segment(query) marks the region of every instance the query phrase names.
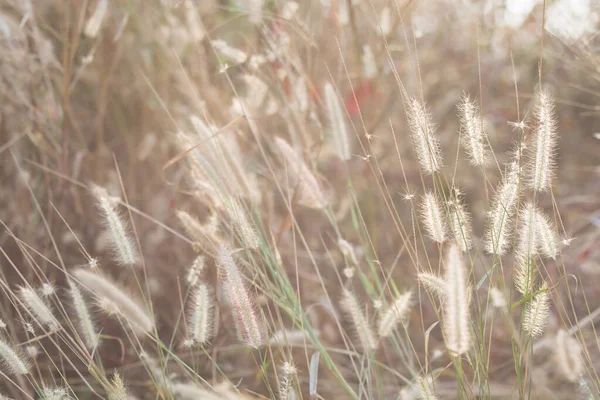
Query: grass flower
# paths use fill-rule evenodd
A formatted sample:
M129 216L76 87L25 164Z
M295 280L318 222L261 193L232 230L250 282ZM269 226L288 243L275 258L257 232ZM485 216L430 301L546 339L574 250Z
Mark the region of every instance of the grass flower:
M460 250L456 244L451 244L447 249L445 264L445 277L447 292L444 300L443 309L443 317L446 346L449 352L454 356L458 356L465 353L469 350L471 339L469 327L470 327L470 320L468 296L468 287L467 274Z

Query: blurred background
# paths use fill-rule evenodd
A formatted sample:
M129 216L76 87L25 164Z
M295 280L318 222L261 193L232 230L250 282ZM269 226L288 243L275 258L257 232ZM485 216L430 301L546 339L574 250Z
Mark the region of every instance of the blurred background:
M391 278L404 288L415 284L411 262L402 252L385 201L372 177L380 174L401 219L409 221L415 216L403 200L408 188L419 189L422 179L412 150L399 81L409 95L424 99L431 109L444 152L444 160L449 176L455 176L473 216L473 231L483 233L488 203L480 175L458 151L459 120L456 106L464 92L480 102L485 129L495 154L488 180L497 185L501 166L510 160L511 151L530 122L540 81L554 96L559 129L558 175L553 195L540 201L541 207L559 212L566 232L576 239L562 252L566 269L573 304L562 306L565 315L551 317L550 332L575 315L588 316L600 303L600 2L589 0L488 0L484 1L408 0L159 0L3 0L0 4L0 208L3 279L11 286L20 280L8 263L16 265L26 280L35 281L38 271L22 250L22 242L39 252L35 261L51 282L65 282L60 269L51 267L44 257L56 258L55 246L69 267L88 263L81 247L98 259L103 269L125 285L133 279L109 260L101 233L102 224L87 185L99 184L134 207L133 222L142 249L160 333L180 338L173 332L181 305L177 287L200 248L185 233L175 213L183 209L201 219L209 218L212 209L207 195L190 188L184 154L174 139L177 133L194 130L193 115L218 128L232 129L244 170L251 173L261 208L258 214L278 247L283 263L291 268L307 264L307 254L295 254L295 236L266 162L275 137L282 137L301 153L333 205L343 237L351 243L361 241L353 226L358 218L367 230L379 263L392 269ZM251 356L227 350L237 340L224 311L223 333L211 344L230 380L268 397ZM296 209L295 219L321 264L343 265L344 256L339 250L329 252L339 236L326 220L310 208ZM335 158L327 144L328 115L323 96L325 83L332 82L345 108L353 155L346 164ZM98 350L107 367L143 369L130 350L119 356L119 344L112 341ZM297 289L306 304L322 303L323 290L312 268L301 273ZM309 314L327 344L340 342L337 326L316 307ZM549 376L540 395L568 398L571 388ZM424 307L412 316L414 325L428 327L436 318L431 308ZM513 356L499 327L497 353L492 349L491 359L505 360ZM336 296L339 271L326 265L320 279L333 282L331 297ZM108 334L118 335L119 327L104 316L99 322ZM590 366L600 368L600 347L590 347ZM9 301L2 299L0 305L5 320L15 316ZM214 365L198 364L198 374L214 378ZM344 398L338 388L324 387L323 398ZM141 398L154 398L141 382L132 384ZM441 334L433 333L431 347L442 348ZM498 383L510 374L510 368L497 368ZM547 272L560 280L558 267L549 263ZM381 356L393 368L403 369L398 360ZM454 388L439 386L442 399ZM361 261L373 255L357 248ZM360 218L355 215L354 202L360 207ZM346 177L351 176L351 192Z

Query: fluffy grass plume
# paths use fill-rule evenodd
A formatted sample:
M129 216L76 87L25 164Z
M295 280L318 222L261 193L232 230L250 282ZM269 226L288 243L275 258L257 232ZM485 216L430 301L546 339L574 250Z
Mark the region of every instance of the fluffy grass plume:
M296 400L298 397L296 391L294 387L294 381L297 371L296 367L292 364L286 361L283 365L281 369L281 376L279 384L279 400Z
M198 284L201 274L205 267L205 255L198 255L194 260L192 264L189 268L186 277L186 281L190 286L194 286Z
M471 234L471 219L470 215L466 210L458 196L454 199L450 200L448 207L450 231L452 232L453 239L460 249L464 252L470 249L472 245Z
M492 202L491 210L488 215L488 226L485 237L485 248L488 253L500 256L505 255L510 248L512 241L512 235L513 221L517 205L519 194L519 183L518 164L515 163L509 167L509 170L497 190Z
M458 107L459 111L461 127L461 137L463 144L467 151L470 161L472 165L481 167L485 166L487 160L489 156L486 142L486 138L478 105L465 94L462 98L461 102Z
M91 350L98 346L98 335L95 328L94 323L84 298L75 282L68 280L69 288L69 292L77 319L79 331L87 348Z
M424 227L429 237L434 241L440 244L447 240L447 234L448 230L446 222L445 214L437 197L433 192L426 192L423 196L421 207L421 215Z
M376 337L358 301L352 292L344 288L341 303L342 308L348 315L351 321L356 334L364 351L369 351L377 349L377 342Z
M435 394L433 388L433 379L426 379L420 376L417 381L417 387L418 385L417 394L419 400L436 400L439 398Z
M537 245L541 254L552 259L556 259L559 251L559 246L560 240L556 232L556 228L549 218L541 210L537 209L535 211L535 225Z
M229 249L223 245L221 245L218 252L216 260L222 274L224 289L230 301L237 333L239 338L250 347L257 348L264 342L263 325L262 321L256 310L255 302L250 293L234 259Z
M108 395L108 400L129 400L127 389L124 384L119 374L115 373L112 380L111 384L108 390L107 389Z
M538 338L543 334L547 324L549 309L549 298L547 286L543 284L538 293L531 299L526 304L522 322L523 330L529 334L533 338Z
M15 375L23 375L29 373L29 365L27 361L8 343L3 340L0 340L0 358L2 361L2 369L10 374Z
M203 284L199 284L194 290L192 298L192 306L190 310L189 323L189 331L191 338L195 343L202 344L207 343L212 334L212 325L213 311L214 303L210 291L207 286Z
M100 275L81 268L72 271L73 275L82 285L95 294L98 303L108 307L108 311L116 313L129 321L132 329L138 334L145 334L151 332L154 327L154 321L152 317L148 315L144 307L136 302L113 283L106 278Z
M425 174L430 175L440 170L442 166L442 153L438 138L435 134L435 126L432 120L431 114L424 103L415 99L409 99L407 103L407 118L412 134L414 146L421 169Z
M536 210L534 204L528 203L523 208L519 216L520 220L515 270L514 271L514 278L515 286L520 293L524 295L531 292L533 287L535 275L535 256L538 254L536 222Z
M536 121L535 145L529 161L529 184L532 189L536 191L546 191L550 190L554 173L557 138L557 125L553 101L551 95L545 90L541 90L538 96L538 101L535 113Z
M467 274L460 250L456 244L452 243L446 250L447 252L445 260L445 276L447 292L444 300L443 309L443 314L444 332L447 350L454 356L458 356L465 353L469 350L471 339L469 327L470 323Z
M418 280L425 288L429 293L441 299L445 298L447 291L446 285L446 281L438 276L431 273L423 272L418 274Z
M135 241L130 235L128 226L126 222L119 214L111 202L111 200L106 190L98 186L93 186L92 191L96 198L99 207L103 214L106 229L114 255L114 260L123 265L134 265L139 263L139 257Z
M325 97L328 113L331 130L331 136L333 143L333 147L335 152L340 159L345 161L351 159L351 152L347 129L342 108L338 99L336 91L331 83L326 83L324 87Z
M294 149L284 140L280 138L275 138L275 144L283 158L284 165L291 180L291 187L296 189L295 198L298 203L313 208L323 208L327 203L315 177L300 157L296 153Z
M378 325L378 332L380 337L387 337L391 335L398 323L406 317L412 304L412 292L409 291L397 297L395 301L381 314Z
M19 287L18 293L21 300L26 307L31 313L36 322L42 326L46 326L51 332L59 329L60 325L58 321L54 316L50 307L37 293L33 288L25 287Z
M242 243L246 248L257 249L260 243L260 239L255 230L250 223L249 219L243 206L240 202L235 199L231 198L227 210L232 221L238 233Z

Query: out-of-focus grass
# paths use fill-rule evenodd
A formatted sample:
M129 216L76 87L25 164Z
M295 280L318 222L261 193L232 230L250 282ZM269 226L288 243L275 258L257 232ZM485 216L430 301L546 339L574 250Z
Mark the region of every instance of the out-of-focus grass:
M594 36L570 43L546 33L542 44L542 5L535 6L523 24L513 29L500 23L504 6L479 3L459 6L445 1L332 1L330 10L318 1L300 2L292 14L287 1L265 2L260 25L251 24L244 7L227 1L111 1L95 37L83 34L98 2L50 1L44 3L14 0L0 7L1 173L3 188L0 192L2 319L7 325L5 338L19 347L31 342L42 349L29 376L3 379L2 391L14 398L38 398L34 391L42 385L68 386L80 398L106 398L112 371L119 371L135 398L185 398L180 385L192 384L232 399L234 395L276 397L282 361L292 361L299 369L293 384L304 399L309 397L309 361L315 350L320 353L318 392L322 398L409 398L417 380L424 377L439 398L573 397L579 383L565 381L552 352L557 331L565 327L582 346L583 380L594 394L598 392L598 349L594 324L598 306L598 217L597 150L599 75ZM540 271L551 287L552 305L546 335L530 344L519 332L522 300L512 288L513 258L488 257L483 251L486 214L513 145L523 142L532 145L531 132L514 129L508 122L534 124L532 114L540 81L555 94L559 124L558 176L552 193L536 198L560 229L575 238L556 261L540 263ZM279 332L304 331L302 339L249 349L237 339L231 311L214 258L214 238L237 250L243 244L230 208L216 201L214 182L190 180L189 155L175 145L176 132L194 133L192 114L217 128L214 132L234 154L241 178L250 178L261 199L236 191L236 200L260 238L258 248L235 253L265 323L267 340ZM69 271L98 257L100 270L149 304L157 323L155 334L138 339L118 321L93 310L102 340L99 348L88 354L78 347L74 330L27 333L22 323L30 318L13 298L16 284L38 287L47 280L64 289ZM426 188L448 197L453 185L460 187L473 221L473 249L467 257L473 296L471 307L473 342L471 352L460 361L449 357L443 344L441 303L416 283L417 271L443 272L443 249L425 237L417 206ZM363 351L338 304L344 287L359 297L369 322L400 293L413 289L416 301L406 321L372 353ZM118 197L144 258L140 268L121 267L112 261L102 236L102 222L89 191L92 182ZM202 279L216 289L215 337L208 346L185 349L188 288L184 278L197 252L208 255ZM402 90L430 106L444 154L444 172L433 179L421 174L410 140ZM480 101L485 129L495 157L484 170L471 167L459 143L457 106L464 91ZM277 136L290 143L315 177L330 204L321 211L298 203L298 185L274 144ZM335 86L345 111L353 157L345 163L333 155L323 88L328 81ZM204 243L184 230L175 212L183 209L204 222L215 212L221 225L217 236ZM242 64L215 49L210 40L221 40L247 54ZM66 327L73 314L60 292L51 302ZM496 286L507 296L507 310L493 310L487 291ZM373 50L376 73L370 74L361 60L366 44ZM382 37L380 17L388 7L391 31ZM352 252L339 246L339 238L349 242ZM251 86L248 76L259 79L265 85ZM207 156L223 161L222 154L209 151ZM211 140L196 143L202 153ZM306 98L297 88L304 83ZM346 15L342 5L353 4Z

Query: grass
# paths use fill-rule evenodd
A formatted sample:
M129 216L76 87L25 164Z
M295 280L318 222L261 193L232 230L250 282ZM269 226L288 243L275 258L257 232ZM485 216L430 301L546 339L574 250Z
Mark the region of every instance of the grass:
M593 152L598 81L592 35L571 43L544 30L547 5L535 6L517 29L491 21L505 10L501 6L454 8L443 1L320 1L160 1L12 2L0 6L0 82L4 104L1 116L0 271L0 393L15 399L306 399L599 398L598 345L595 324L598 314L597 156ZM446 7L452 23L439 14Z

